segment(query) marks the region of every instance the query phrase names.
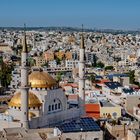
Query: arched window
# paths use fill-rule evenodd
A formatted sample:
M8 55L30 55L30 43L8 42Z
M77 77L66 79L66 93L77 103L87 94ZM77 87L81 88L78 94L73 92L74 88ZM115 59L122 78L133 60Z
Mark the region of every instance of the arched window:
M51 105L49 105L48 111L51 111Z
M58 104L58 109L62 108L61 107L61 104L59 102Z
M48 113L51 114L49 113L60 111L62 108L62 104L60 100L56 98L57 99L54 99L52 100L50 105L48 107Z
M55 110L57 110L57 104L55 104Z

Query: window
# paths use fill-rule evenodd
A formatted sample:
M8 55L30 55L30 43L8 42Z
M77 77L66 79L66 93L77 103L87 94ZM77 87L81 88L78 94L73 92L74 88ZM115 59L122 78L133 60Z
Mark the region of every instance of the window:
M57 110L57 104L55 104L55 110Z
M49 108L48 111L51 111L51 106L49 104Z
M58 109L60 109L60 103L58 103Z

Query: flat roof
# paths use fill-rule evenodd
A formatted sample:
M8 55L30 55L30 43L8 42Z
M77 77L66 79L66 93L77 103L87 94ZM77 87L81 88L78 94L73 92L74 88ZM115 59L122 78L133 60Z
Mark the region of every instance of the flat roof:
M58 126L57 126L61 132L65 133L78 132L82 132L95 131L99 131L101 130L97 123L95 122L93 118L89 117L85 117L85 118L76 119L70 122L62 124Z
M122 86L121 85L119 82L105 82L104 84L111 89L115 89Z
M104 107L115 107L115 105L114 105L108 101L104 100L101 100L100 103L101 106Z

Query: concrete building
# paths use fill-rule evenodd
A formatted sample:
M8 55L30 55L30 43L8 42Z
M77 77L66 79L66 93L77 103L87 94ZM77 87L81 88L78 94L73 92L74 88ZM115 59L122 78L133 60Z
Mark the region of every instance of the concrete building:
M132 121L128 119L122 119L124 120L120 120L119 123L112 124L114 123L108 122L106 123L106 127L110 134L115 137L115 138L119 140L126 139L128 134L128 130L133 129L139 129L139 123L135 121Z
M45 61L44 57L37 56L39 57L34 57L36 66L39 67L44 66L42 65L46 64L46 59Z
M131 130L132 129L128 130L127 139L128 140L140 140L140 129L133 129Z
M134 115L136 119L140 120L140 104L137 106L133 107L133 115Z
M48 64L49 67L52 68L57 68L57 64L56 60L52 60L54 61L49 61Z
M130 80L129 82L130 78L125 76L123 77L113 76L113 82L118 82L123 86L129 86L130 82Z
M104 82L104 86L102 86L102 89L103 93L108 94L109 94L113 93L118 92L118 88L121 87L121 84L117 82Z
M100 103L100 117L103 118L109 118L116 119L120 117L121 117L121 107L117 105L115 105L106 100L101 100Z
M72 69L73 68L78 67L78 65L79 61L77 60L66 60L65 63L65 67L68 68Z
M19 87L21 79L20 75L20 71L19 68L15 68L13 72L12 70L12 79L10 85L11 88L16 89Z
M93 52L86 52L85 54L86 62L94 63L96 58L95 53Z
M4 43L0 43L0 51L6 53L13 54L13 52L11 48L8 44Z
M125 100L125 105L124 105L127 111L133 114L133 108L135 107L139 107L140 101L140 95L127 95L126 99Z

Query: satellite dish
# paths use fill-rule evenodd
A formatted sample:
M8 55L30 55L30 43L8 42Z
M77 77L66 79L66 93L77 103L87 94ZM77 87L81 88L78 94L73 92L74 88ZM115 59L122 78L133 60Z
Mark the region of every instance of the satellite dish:
M115 118L117 117L117 113L115 112L111 115Z

